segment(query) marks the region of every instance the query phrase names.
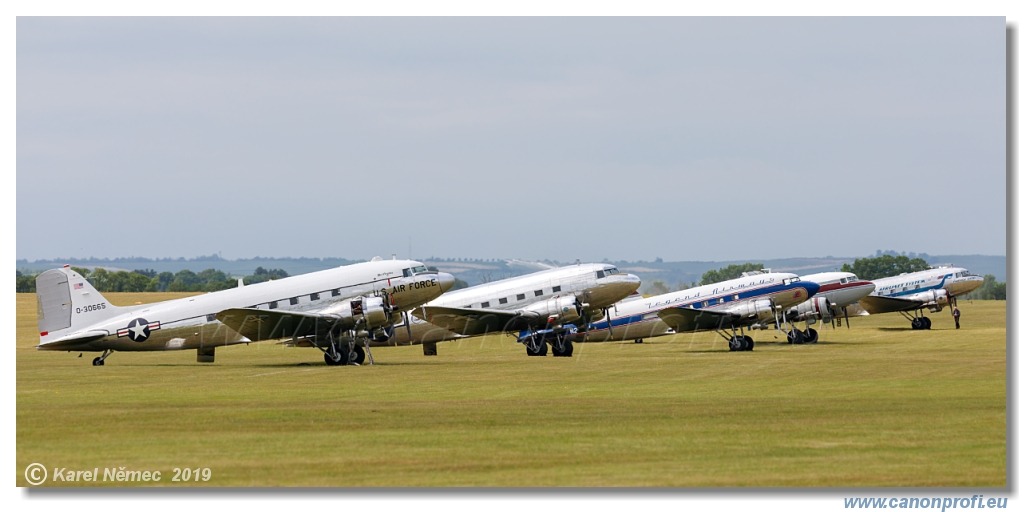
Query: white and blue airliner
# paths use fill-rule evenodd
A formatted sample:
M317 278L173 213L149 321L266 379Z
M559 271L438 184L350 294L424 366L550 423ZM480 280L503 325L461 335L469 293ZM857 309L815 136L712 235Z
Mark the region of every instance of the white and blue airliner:
M702 331L715 331L728 340L730 351L752 351L755 343L751 337L743 334L743 328L759 329L773 326L781 330L786 310L807 300L818 291L820 284L802 280L795 274L763 271L747 272L740 278L650 297L632 297L618 303L609 309L603 320L591 323L585 331L578 334L579 341L606 341L631 339L641 342L643 338L678 333Z
M859 300L859 304L868 314L876 314L898 312L911 322L911 328L915 330L930 329L932 324L931 319L923 315L924 308L934 313L942 310L946 304L956 307L956 297L970 292L982 285L984 279L963 268L948 266L940 266L925 270L874 280L875 292Z

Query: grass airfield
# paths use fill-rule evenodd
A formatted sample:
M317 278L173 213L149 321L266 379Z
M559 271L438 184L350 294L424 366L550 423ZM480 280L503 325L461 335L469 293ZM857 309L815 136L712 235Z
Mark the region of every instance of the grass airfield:
M816 345L789 345L772 331L754 331L755 351L731 353L715 333L686 334L634 342L577 344L573 358L531 358L508 336L491 336L439 344L437 357L424 357L420 346L374 349L375 366L327 367L319 350L264 343L218 348L214 364L196 364L194 351L112 354L103 367L90 366L95 353L41 352L32 348L38 343L34 294L17 294L17 486L27 486L24 473L30 463L67 469L120 468L163 472L162 487L597 487L704 488L1007 487L1006 303L1002 301L960 301L962 329L955 331L948 309L934 315L931 331L913 331L899 314L852 318L852 328L818 328L822 340ZM210 468L209 482L170 482L175 468ZM181 294L106 294L117 305L169 299ZM152 486L148 483L50 483L45 486Z

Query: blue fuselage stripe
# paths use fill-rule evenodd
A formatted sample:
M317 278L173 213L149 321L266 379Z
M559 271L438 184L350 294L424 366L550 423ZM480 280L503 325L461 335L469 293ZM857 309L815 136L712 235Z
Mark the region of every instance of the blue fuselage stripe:
M681 308L702 309L723 306L732 302L751 300L798 288L803 289L809 293L808 287L803 283L773 285L761 288L751 288L739 293L728 293L703 297L693 301L668 304L649 310L645 313L618 318L611 319L611 328L643 321L647 315L669 308ZM595 330L608 329L608 320L606 320L591 324L590 329ZM704 301L708 302L708 306L703 306ZM725 301L719 302L720 297Z

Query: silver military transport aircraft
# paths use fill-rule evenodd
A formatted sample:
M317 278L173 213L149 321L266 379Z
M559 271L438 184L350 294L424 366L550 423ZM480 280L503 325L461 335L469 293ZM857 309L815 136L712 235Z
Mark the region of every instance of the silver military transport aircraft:
M571 357L573 346L569 336L577 332L578 326L586 326L591 320L603 317L608 307L637 290L641 280L635 275L620 272L615 266L608 264L574 264L452 291L411 312L418 318L452 332L449 338L480 335L495 332L506 332L516 335L518 342L525 345L529 356L543 356L547 354L547 345L551 343L553 355L557 357ZM436 328L426 331L436 333Z
M305 340L322 351L328 365L361 364L366 354L358 343L386 340L407 311L439 296L455 284L452 274L431 272L419 261L375 259L371 261L251 285L168 301L124 307L114 306L84 278L68 266L43 272L36 278L40 340L37 349L81 352L98 351L103 354L93 360L93 366L100 366L115 351L197 350L197 362L214 362L215 347L273 339Z

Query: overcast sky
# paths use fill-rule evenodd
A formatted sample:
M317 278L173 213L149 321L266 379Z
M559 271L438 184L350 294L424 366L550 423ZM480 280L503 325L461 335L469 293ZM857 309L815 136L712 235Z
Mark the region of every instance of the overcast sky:
M367 258L374 256L460 257L574 260L754 260L795 256L866 256L879 249L938 254L1006 254L1006 26L1003 18L25 18L17 20L17 258L109 257L288 256Z

